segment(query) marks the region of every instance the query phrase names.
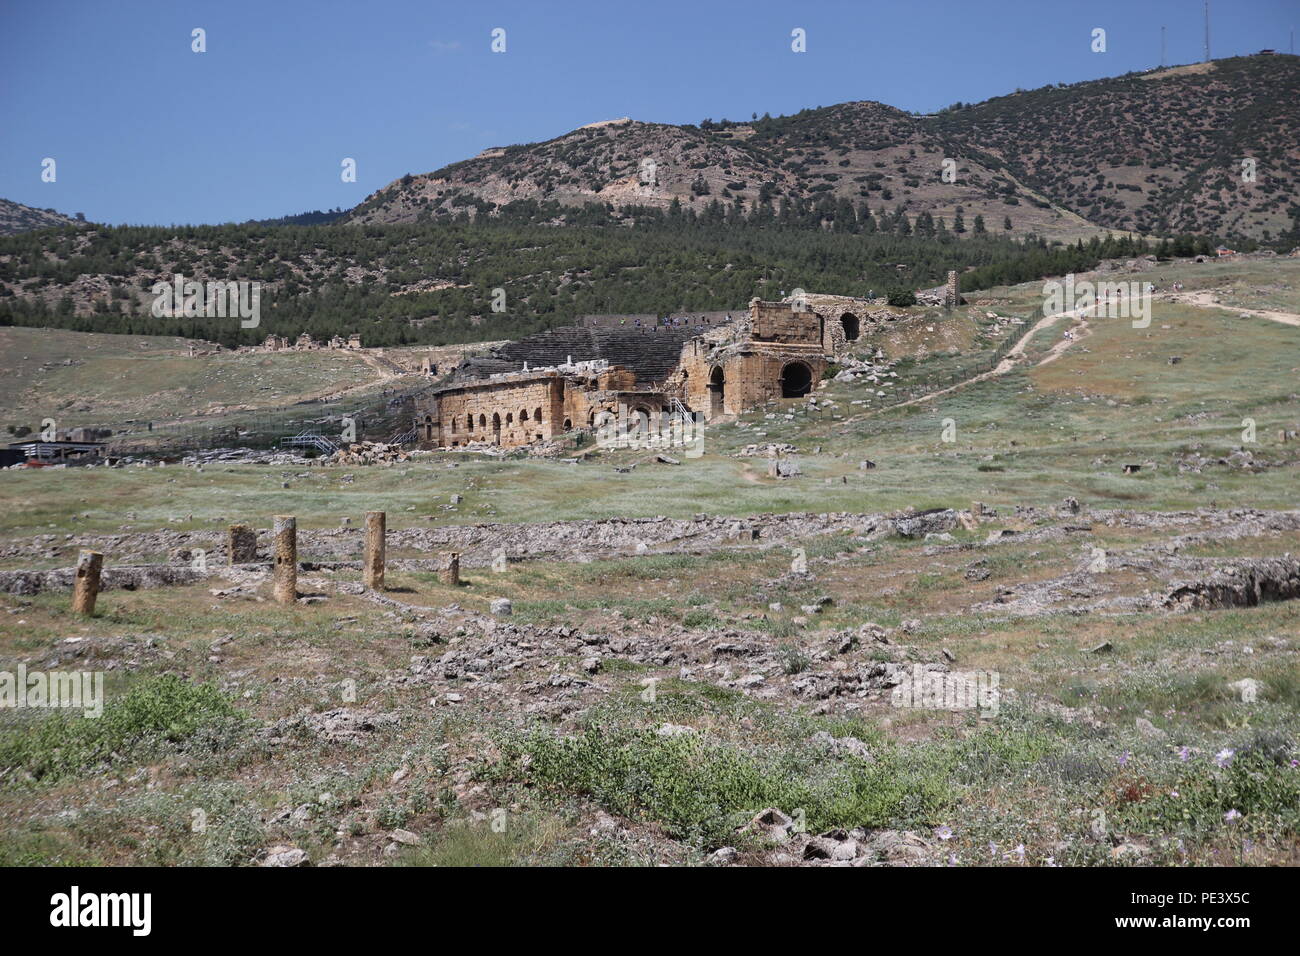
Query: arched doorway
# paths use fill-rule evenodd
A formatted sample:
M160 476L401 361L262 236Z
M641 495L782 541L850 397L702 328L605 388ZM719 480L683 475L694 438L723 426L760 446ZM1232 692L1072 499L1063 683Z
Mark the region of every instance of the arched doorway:
M637 406L630 411L627 418L628 436L633 443L642 442L648 439L652 417L650 409L646 406Z
M725 402L725 381L722 366L716 366L711 371L708 384L709 400L709 418L715 418L724 414Z
M500 444L501 429L501 421L499 413L494 413L492 419L492 428L493 442L496 444Z
M840 319L846 341L856 341L860 335L860 321L858 317L852 313L845 312Z
M782 368L780 380L783 398L797 398L806 395L811 391L812 383L812 373L810 368L805 362L789 362Z

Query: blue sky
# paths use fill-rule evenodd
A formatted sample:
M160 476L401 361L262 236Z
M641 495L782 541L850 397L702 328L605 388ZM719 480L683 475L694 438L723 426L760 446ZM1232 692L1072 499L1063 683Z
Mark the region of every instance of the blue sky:
M957 100L972 102L1023 88L1102 77L1158 65L1161 24L1167 26L1168 63L1192 62L1203 58L1202 0L860 0L856 2L710 2L706 0L467 2L239 0L0 0L0 197L106 222L160 224L239 221L351 205L406 172L421 173L473 155L484 147L547 139L584 123L622 116L674 124L796 110L864 98L926 113ZM1285 52L1300 15L1296 0L1215 0L1211 14L1215 58L1271 47ZM357 160L357 183L341 182L340 163L346 156ZM506 53L491 53L491 30L506 29ZM1090 51L1093 28L1107 30L1107 52ZM191 52L191 30L206 30L207 53ZM791 30L806 30L807 53L791 52ZM45 156L57 161L57 182L40 181Z

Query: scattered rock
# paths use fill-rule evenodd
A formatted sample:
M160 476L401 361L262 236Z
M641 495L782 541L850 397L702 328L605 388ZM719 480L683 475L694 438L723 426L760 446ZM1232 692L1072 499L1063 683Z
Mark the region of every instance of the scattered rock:
M267 850L265 858L260 865L264 867L297 867L309 864L309 858L306 852L298 848L286 845L278 845Z

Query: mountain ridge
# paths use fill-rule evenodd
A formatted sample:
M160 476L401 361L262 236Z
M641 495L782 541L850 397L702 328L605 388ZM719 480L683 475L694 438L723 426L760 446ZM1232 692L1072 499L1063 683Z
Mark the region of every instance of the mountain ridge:
M15 201L0 198L0 236L11 236L40 229L75 225L85 220L64 215L51 208L44 209L33 207Z
M371 194L340 221L358 223L408 223L497 213L504 205L529 200L576 208L588 203L704 209L715 200L725 206L791 203L826 207L828 221L851 210L905 207L912 216L925 211L953 222L960 207L967 221L980 214L992 229L1065 238L1110 230L1148 234L1209 233L1268 239L1293 229L1300 214L1297 162L1300 158L1300 57L1255 55L1025 90L928 114L909 113L878 101L856 100L773 118L680 125L628 119L596 122L540 142L495 147L428 173L404 176ZM1237 163L1255 158L1256 181L1232 177ZM641 163L654 163L648 177Z

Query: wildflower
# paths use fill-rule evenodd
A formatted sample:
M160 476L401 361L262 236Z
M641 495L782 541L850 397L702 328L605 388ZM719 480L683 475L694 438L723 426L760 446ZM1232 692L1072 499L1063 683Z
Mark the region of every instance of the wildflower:
M1189 759L1190 751L1187 745L1179 748L1177 752L1180 760L1185 762Z
M1126 766L1128 762L1132 752L1126 751L1118 758L1119 766Z
M943 825L936 828L935 833L936 837L945 841L951 838L953 834L951 828L945 825Z
M1224 816L1225 822L1231 823L1241 818L1242 814L1236 809L1230 809Z
M1225 748L1216 754L1214 760L1217 766L1221 768L1225 768L1230 764L1235 753L1233 750Z

